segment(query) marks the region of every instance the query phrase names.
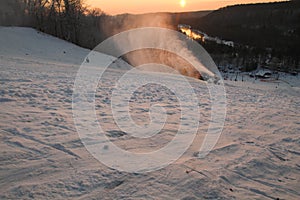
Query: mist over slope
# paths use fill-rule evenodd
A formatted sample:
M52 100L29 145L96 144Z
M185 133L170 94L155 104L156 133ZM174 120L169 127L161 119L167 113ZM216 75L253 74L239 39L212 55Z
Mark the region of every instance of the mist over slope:
M176 30L179 24L188 24L193 30L195 29L205 33L212 37L217 37L229 41L233 41L235 45L233 48L207 42L202 43L199 41L210 54L221 69L225 66L225 68L234 66L236 70L241 69L244 71L250 71L261 67L265 67L274 70L288 72L300 71L300 52L299 48L300 44L300 1L288 1L284 2L264 3L237 5L225 7L214 11L205 11L181 13L155 13L135 15L130 14L126 14L114 16L109 16L102 22L103 30L107 30L106 35L110 36L116 33L134 28L151 26L160 27L164 27Z

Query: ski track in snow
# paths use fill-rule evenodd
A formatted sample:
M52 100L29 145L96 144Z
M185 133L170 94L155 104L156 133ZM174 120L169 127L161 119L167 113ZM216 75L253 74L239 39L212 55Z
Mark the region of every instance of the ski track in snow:
M215 148L203 160L195 157L208 126L210 104L208 92L203 82L191 81L200 101L199 110L201 117L196 141L181 159L165 168L145 174L119 172L103 165L90 155L84 147L75 129L72 112L72 98L73 86L80 58L84 59L88 51L64 42L65 48L72 48L78 61L71 63L72 57L65 60L61 57L45 53L30 55L22 55L23 51L15 52L1 47L0 73L0 130L1 134L0 153L0 199L186 199L299 199L300 161L300 98L299 87L281 86L259 83L226 81L227 103L227 115L223 133ZM179 109L173 94L163 88L141 88L133 95L131 105L133 116L137 123L144 123L148 118L147 98L165 105L170 116L163 131L154 137L146 140L136 140L118 129L109 110L110 106L111 83L119 74L112 70L106 73L98 88L96 95L96 106L98 119L108 137L119 146L130 151L149 151L162 147L176 134ZM50 46L61 42L57 39L49 36L41 36L43 41ZM33 29L19 28L25 37L37 34ZM0 35L9 33L9 29L2 28ZM10 28L17 36L18 28ZM294 84L299 84L299 78L294 80ZM51 60L51 56L56 56L57 60Z

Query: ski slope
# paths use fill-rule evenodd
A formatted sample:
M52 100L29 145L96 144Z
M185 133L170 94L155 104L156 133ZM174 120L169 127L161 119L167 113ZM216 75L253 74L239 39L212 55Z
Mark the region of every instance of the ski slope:
M197 152L209 125L210 115L210 106L209 93L204 82L190 80L200 102L199 104L200 124L194 143L178 161L162 169L144 174L121 172L107 167L91 156L82 143L75 128L72 110L72 97L74 81L80 65L90 51L29 28L9 27L0 27L0 138L0 199L183 199L299 199L300 161L300 108L299 77L284 76L293 86L282 83L264 83L247 79L243 82L225 81L227 96L227 115L223 132L215 148L204 158L197 158ZM105 73L96 93L96 104L98 120L108 138L120 147L129 151L145 152L160 148L167 144L176 134L180 112L179 105L173 94L167 89L152 85L140 88L133 96L130 107L135 122L141 125L149 121L149 102L144 99L155 100L166 108L169 115L165 128L154 137L143 140L138 140L119 130L114 121L110 108L111 83L120 77L118 71L110 70ZM109 55L98 55L104 59L112 59ZM176 79L176 76L164 76L167 78ZM184 90L180 83L177 83L179 89Z

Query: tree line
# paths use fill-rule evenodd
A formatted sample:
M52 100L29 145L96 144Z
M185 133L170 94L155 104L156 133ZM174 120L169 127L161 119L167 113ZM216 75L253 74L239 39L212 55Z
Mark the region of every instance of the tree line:
M0 0L0 25L7 26L23 26L32 27L44 32L76 44L83 47L92 49L107 37L122 31L137 27L150 26L176 27L180 23L189 24L194 28L207 33L212 36L217 36L224 39L234 41L236 45L232 48L212 43L206 43L202 44L212 56L216 63L220 65L231 65L242 66L244 71L250 71L259 66L266 66L270 68L285 71L289 71L300 70L299 48L300 40L300 31L299 20L300 6L299 1L282 2L263 4L240 5L223 8L213 12L177 13L158 13L139 15L134 15L126 14L115 16L109 16L99 9L94 8L92 9L85 5L83 0Z
M82 0L1 0L0 5L0 25L7 26L19 26L32 27L44 32L68 41L87 48L92 48L106 37L101 30L101 21L108 17L104 12L96 8L91 9L86 6Z
M300 71L300 22L300 0L295 1L277 2L271 3L253 4L229 6L212 12L205 16L197 20L191 19L189 25L206 33L211 36L215 36L227 40L231 40L235 42L235 48L225 48L220 45L208 44L206 46L209 53L226 58L226 60L233 60L233 64L237 63L243 63L245 70L251 70L253 65L260 66L265 66L272 69L277 69L283 71ZM238 62L236 60L242 60Z

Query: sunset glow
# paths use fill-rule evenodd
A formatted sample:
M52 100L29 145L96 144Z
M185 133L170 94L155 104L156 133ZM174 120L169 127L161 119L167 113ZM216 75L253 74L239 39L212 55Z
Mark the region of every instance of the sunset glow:
M185 0L182 0L180 1L180 5L183 9L186 5L186 1Z
M142 13L165 12L185 12L190 11L209 10L213 10L230 5L252 3L260 3L273 2L277 0L187 0L143 0L144 1L138 0L126 0L128 1L120 0L85 0L84 2L91 7L96 7L102 9L106 13L114 15L117 14L128 13L137 14Z

